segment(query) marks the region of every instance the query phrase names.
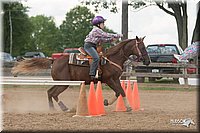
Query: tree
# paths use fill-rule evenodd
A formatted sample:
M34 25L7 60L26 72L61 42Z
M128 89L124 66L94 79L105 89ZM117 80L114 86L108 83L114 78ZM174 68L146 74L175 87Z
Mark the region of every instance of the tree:
M30 39L31 29L31 23L30 23L28 15L26 14L27 10L27 7L22 7L24 6L20 3L16 2L6 2L8 3L3 3L3 10L4 14L3 19L3 33L4 31L3 38L3 47L2 45L3 51L4 51L9 53L14 56L16 56L22 54L22 51L24 51L24 46L28 43Z
M192 39L191 42L200 41L200 2L198 2L197 7L198 11L197 16L195 27L193 33Z
M155 2L158 7L167 13L171 15L176 18L175 19L177 24L178 36L179 44L184 50L187 46L188 40L188 29L187 24L188 24L187 7L187 1L184 1L180 0L175 2L171 2L168 0L166 2L156 1ZM169 8L173 9L171 10L173 11L167 10L167 9L166 7L165 9L165 5Z
M106 0L81 0L81 3L87 5L85 6L89 6L93 5L95 9L94 8L95 12L97 12L102 8L106 9L110 9L110 12L117 13L118 11L117 7L115 6L117 5L116 0L108 0L110 1ZM122 5L122 31L121 31L123 35L122 41L123 40L124 40L128 38L128 0L123 0Z
M57 52L58 51L59 39L59 30L56 26L54 21L52 17L47 17L43 15L38 15L34 17L29 18L33 26L32 29L33 32L31 34L31 41L25 46L25 50L28 51L40 51L45 53L45 55L50 56L53 52Z
M185 0L178 0L174 2L173 2L170 0L130 0L128 4L128 0L124 0L122 4L122 15L128 17L128 12L124 10L127 8L123 8L123 6L128 7L125 5L131 6L135 9L142 8L153 5L156 5L161 9L167 13L175 17L177 25L178 37L179 44L183 49L187 47L188 36L187 21L187 1ZM108 1L104 0L103 1L99 0L82 0L81 3L82 3L89 6L92 5L95 7L95 11L99 11L101 9L99 8L110 9L111 12L118 12L118 11L116 7L116 0L112 0ZM124 18L126 17L123 17L122 20L122 25L123 29L121 30L128 29L128 24L126 23L127 19ZM126 35L124 36L128 36L128 31L126 30L121 32L124 34ZM168 8L173 10L172 11L168 10Z
M85 37L89 32L92 29L91 20L94 16L94 14L86 7L76 6L78 7L76 7L72 9L67 13L66 14L65 20L63 22L60 26L62 49L66 48L67 47L79 47L83 45Z
M60 31L61 35L60 38L61 42L59 46L60 46L60 48L64 49L68 47L82 47L84 43L84 40L85 38L92 29L93 27L91 23L91 21L94 17L94 15L87 7L77 6L69 11L66 15L65 21L60 25ZM109 30L106 26L104 30L105 31L111 33L116 33L110 29ZM104 44L104 47L108 47L111 45L109 44Z

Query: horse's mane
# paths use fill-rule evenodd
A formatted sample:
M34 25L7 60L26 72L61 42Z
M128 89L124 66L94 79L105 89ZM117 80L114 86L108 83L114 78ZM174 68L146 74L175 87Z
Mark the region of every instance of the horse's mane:
M133 40L134 39L127 39L114 46L108 49L104 55L107 57L108 57L117 53L118 52L120 52L120 55L122 51L123 53L122 49L123 50L124 45Z

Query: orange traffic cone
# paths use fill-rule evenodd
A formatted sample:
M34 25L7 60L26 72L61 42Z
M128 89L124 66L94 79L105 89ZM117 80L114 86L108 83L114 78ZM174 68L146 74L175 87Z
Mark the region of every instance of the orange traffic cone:
M131 104L132 106L132 92L130 79L129 81L128 79L126 91L126 96L128 100L130 106Z
M116 109L115 111L120 112L126 111L126 107L125 107L123 99L121 95L120 95L117 100ZM121 85L125 92L125 84L124 79L121 83Z
M90 87L88 99L88 108L89 114L90 116L94 116L97 115L97 107L96 104L97 106L96 102L97 104L96 100L97 102L96 98L94 86L94 82L91 82L90 85Z
M132 107L133 111L136 111L140 109L140 100L138 91L138 87L137 82L134 82L132 96Z
M105 115L105 111L103 101L102 88L101 81L98 81L97 86L96 92L97 106L97 114L100 115Z
M87 98L86 94L85 83L82 83L79 96L77 107L76 111L76 115L72 116L74 117L79 116L88 116L89 115L88 111Z

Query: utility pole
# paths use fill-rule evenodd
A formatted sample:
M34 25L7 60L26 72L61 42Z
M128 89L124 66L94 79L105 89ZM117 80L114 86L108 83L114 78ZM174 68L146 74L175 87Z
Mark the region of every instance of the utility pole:
M122 3L122 32L123 36L122 40L128 39L128 0L123 0Z
M122 40L128 39L128 0L122 0L122 32L123 36ZM125 62L123 69L123 71L128 72L128 65L127 67ZM126 80L126 76L121 76L121 78L122 80Z
M10 53L12 56L12 47L13 43L12 40L13 42L12 35L13 29L12 28L12 24L11 11L11 7L9 10L9 19L10 33ZM10 3L9 6L10 8Z

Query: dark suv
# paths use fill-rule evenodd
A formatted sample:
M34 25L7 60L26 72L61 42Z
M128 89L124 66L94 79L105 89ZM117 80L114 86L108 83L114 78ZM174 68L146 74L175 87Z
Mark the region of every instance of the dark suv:
M177 63L177 61L174 57L173 55L176 54L181 54L183 51L180 47L175 44L152 44L147 46L147 51L150 57L152 63ZM144 72L153 73L159 73L174 74L178 74L180 73L180 69L173 67L158 67L144 66L140 66L135 68L135 72L139 72L146 73ZM155 81L157 79L161 79L161 77L149 77L149 81ZM137 78L138 82L144 82L145 77L140 77L138 76ZM175 81L177 81L179 80L174 78Z

